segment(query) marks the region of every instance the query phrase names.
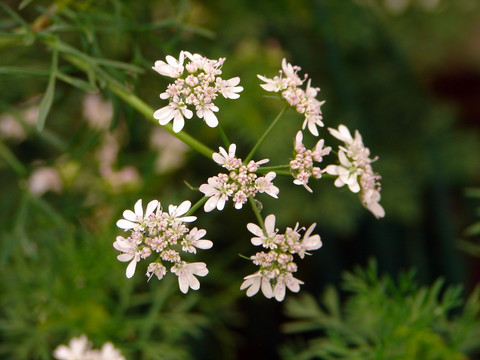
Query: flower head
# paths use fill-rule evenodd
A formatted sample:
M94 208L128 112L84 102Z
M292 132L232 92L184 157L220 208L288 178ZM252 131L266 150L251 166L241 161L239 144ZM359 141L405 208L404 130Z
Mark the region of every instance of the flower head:
M168 105L154 112L154 118L159 120L160 125L165 125L173 119L173 129L175 133L183 130L185 119L191 119L193 115L191 108L195 110L197 116L205 121L209 127L216 127L219 123L215 114L220 109L213 103L219 94L226 98L237 99L244 87L238 86L241 78L237 77L225 80L220 77L222 73L221 68L226 58L211 60L198 54L192 54L186 51L181 51L178 60L171 56L166 56L166 62L160 60L156 62L153 69L162 75L174 78L174 82L168 85L166 91L160 94L160 98L169 101Z
M209 249L214 245L211 241L203 238L206 234L206 230L195 227L190 230L186 224L196 221L196 217L187 215L191 205L190 201L184 201L179 205L168 205L168 212L162 210L160 203L156 200L150 201L144 214L141 199L134 205L134 211L128 210L123 212L124 219L119 220L116 225L130 233L128 237L118 236L113 245L115 249L123 253L117 256L118 260L125 262L130 261L126 271L127 278L131 278L134 274L138 262L152 256L156 258L148 265L146 275L149 280L155 275L160 280L166 275L167 271L165 264L171 263L170 272L174 273L182 279L180 285L182 292L185 292L185 284L190 284L192 289L199 289L198 279L192 280L189 273L204 276L209 272L203 262L202 269L186 263L182 259L181 252L190 253L196 253L196 249Z
M309 193L314 191L307 185L309 180L312 176L317 179L321 178L322 174L325 170L318 167L314 166L314 161L319 163L323 161L323 156L327 155L331 152L331 147L324 147L324 139L320 139L312 150L307 150L303 142L303 135L301 131L299 131L296 136L294 146L295 152L296 154L294 159L290 163L290 170L294 178L293 184L302 185Z
M340 187L347 185L352 192L359 193L360 198L363 206L369 210L377 218L385 217L385 212L383 208L379 203L381 198L380 193L381 187L379 182L381 177L373 171L371 163L378 159L376 158L370 159L370 150L364 146L362 138L357 129L353 138L346 125L341 125L336 129L329 128L330 133L338 139L344 142L344 146L339 146L338 156L339 160L339 165L330 165L324 170L329 174L338 176L333 185Z
M230 144L228 151L219 146L219 152L212 155L213 160L218 164L229 171L229 174L221 173L208 179L206 184L202 184L199 189L205 196L209 197L204 206L204 211L209 212L215 209L222 210L229 199L233 201L236 209L241 209L251 195L253 197L258 193L266 193L276 199L280 190L271 182L276 176L276 172L270 172L263 176L257 176L256 172L259 166L269 161L265 159L256 162L252 160L247 165L243 164L241 159L236 157L236 144Z
M297 271L297 265L294 261L294 255L298 254L300 258L304 258L308 251L319 249L322 245L319 235L311 235L315 227L314 223L306 230L302 239L300 233L304 228L298 228L298 224L293 228L287 228L283 234L278 233L280 232L275 227L275 216L272 214L266 217L262 227L252 223L247 224L247 229L255 236L251 238L252 245L261 246L266 250L257 253L251 257L254 264L260 267L260 270L253 274L245 277L240 289L242 290L247 289L247 296L252 296L258 292L261 287L264 295L268 298L274 297L277 301L283 301L287 288L293 292L299 292L302 281L293 277L293 273Z
M256 76L266 83L259 85L265 90L271 92L280 92L282 97L290 106L294 107L297 112L305 117L305 119L302 125L302 129L306 128L315 136L319 136L317 126L323 127L321 107L325 102L316 99L317 94L320 89L311 87L311 81L309 78L305 91L300 87L308 76L306 74L303 80L298 75L298 71L302 69L298 66L293 66L284 59L282 61L282 70L280 70L280 76L276 76L272 79L259 75Z

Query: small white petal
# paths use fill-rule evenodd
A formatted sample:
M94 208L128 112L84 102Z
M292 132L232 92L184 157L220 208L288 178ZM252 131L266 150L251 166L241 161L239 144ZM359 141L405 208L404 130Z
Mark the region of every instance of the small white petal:
M126 272L126 277L129 278L133 277L136 268L137 260L134 258L129 264L127 267Z

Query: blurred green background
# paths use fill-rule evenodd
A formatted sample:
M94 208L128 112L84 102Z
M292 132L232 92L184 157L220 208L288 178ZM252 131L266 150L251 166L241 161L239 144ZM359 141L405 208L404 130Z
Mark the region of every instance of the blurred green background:
M244 157L283 105L265 96L256 75L275 76L284 57L301 68L321 90L317 98L327 101L323 107L325 127L347 126L359 130L373 155L380 156L373 168L382 175L382 202L387 217L377 221L350 192L335 188L329 178L313 184L313 197L286 177L274 180L280 188L279 200L262 198L265 214L276 212L278 228L316 223L324 247L300 263L298 277L306 282L301 290L318 297L328 284L339 285L342 272L375 257L379 270L395 278L401 269L415 268L417 282L428 285L441 275L448 284L463 284L467 294L480 279L480 264L474 255L476 238L459 248L465 229L478 219L478 199L466 197L466 189L480 186L480 2L473 0L321 0L231 1L120 1L23 1L5 0L0 7L0 231L0 354L7 359L49 359L54 348L74 336L85 334L98 346L110 340L130 359L277 359L280 347L295 339L279 330L286 318L282 305L258 295L249 300L239 288L243 277L255 271L252 265L237 255L255 253L245 223L255 220L248 208L237 212L229 203L223 212L197 213L196 226L205 228L215 247L198 255L198 261L206 261L211 273L201 280L201 291L181 294L173 277L146 283L141 263L133 279L125 279L125 264L118 262L112 244L119 232L114 222L140 198L160 200L164 207L188 199L194 202L202 197L183 182L197 187L219 171L215 164L183 146L104 85L114 81L156 109L166 105L158 96L169 82L150 69L155 61L188 49L213 59L227 57L223 69L224 79L239 75L244 90L236 101L218 99L218 117L230 140L238 144L240 157ZM289 110L254 159L271 158L270 164L284 164L291 155L291 143L301 124L299 115ZM35 130L39 106L44 105L55 45L59 50L58 77L43 131ZM183 129L215 150L222 144L217 132L193 120ZM89 70L85 72L71 58L85 60Z

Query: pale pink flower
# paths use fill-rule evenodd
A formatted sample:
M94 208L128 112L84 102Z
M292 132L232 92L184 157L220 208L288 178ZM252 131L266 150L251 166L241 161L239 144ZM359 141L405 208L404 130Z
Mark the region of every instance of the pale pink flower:
M291 273L286 273L276 278L276 283L273 289L273 295L276 300L280 302L284 300L286 288L295 293L300 291L300 285L304 284L304 282L298 279L294 278Z
M228 80L222 80L221 78L217 78L216 83L217 88L220 93L226 98L232 99L236 99L240 97L239 92L243 91L243 87L239 86L236 86L240 83L240 79L239 77L235 77Z
M142 205L142 200L140 199L134 204L134 212L130 210L124 210L123 215L124 219L118 220L116 224L119 228L126 230L142 228L143 226L144 219L149 217L152 214L160 207L160 203L156 200L150 201L147 205L145 213L144 213Z
M316 223L313 223L305 232L302 239L300 243L300 248L297 253L302 259L304 258L305 254L309 255L308 251L315 250L319 249L322 245L322 243L319 235L318 234L311 236L311 234L316 226Z
M154 113L153 117L158 120L160 125L165 125L173 119L173 131L176 133L180 132L183 128L185 122L184 117L188 119L192 118L193 112L186 107L186 105L182 105L173 103L170 104L158 110Z
M200 288L200 284L198 280L194 275L200 276L204 276L208 274L208 270L205 263L201 262L189 263L183 261L175 264L171 269L171 272L178 276L178 281L180 290L184 293L187 293L190 288L194 290L198 290Z
M84 360L88 359L89 353L91 346L86 336L83 335L79 337L71 339L68 346L66 345L61 345L57 347L54 351L53 356L58 360Z
M275 222L276 220L275 215L271 214L266 217L264 221L265 231L257 225L253 223L247 223L247 229L253 234L257 236L252 238L251 239L252 244L256 246L263 245L267 240L271 239L276 235L278 231L275 227Z
M51 191L52 192L59 193L62 191L63 183L59 173L55 168L49 167L39 167L33 171L28 180L28 187L31 193L37 196L41 196L47 192Z
M181 76L184 70L183 64L186 52L182 51L180 52L179 61L173 57L169 55L166 56L166 62L160 60L155 62L155 65L151 68L160 74L168 77L177 78Z
M257 293L261 287L262 292L266 298L271 298L273 295L273 290L269 279L260 272L258 272L251 275L244 277L244 281L241 285L240 290L248 289L246 293L247 297L251 297Z
M275 186L272 182L272 180L276 177L276 173L272 171L268 173L265 176L257 178L255 182L255 187L259 193L266 193L271 196L275 198L278 198L279 188Z
M126 239L120 236L117 236L116 240L113 244L113 247L117 250L123 252L123 254L118 255L117 259L122 262L126 262L131 261L127 267L126 272L126 277L129 278L133 277L136 267L137 262L139 262L141 258L141 251L139 248L139 243L135 240L130 237Z
M211 177L207 180L208 184L202 184L199 189L205 196L210 197L204 206L205 212L210 212L216 208L221 211L224 207L226 202L233 191L227 182L222 178L218 176L213 176L215 177Z

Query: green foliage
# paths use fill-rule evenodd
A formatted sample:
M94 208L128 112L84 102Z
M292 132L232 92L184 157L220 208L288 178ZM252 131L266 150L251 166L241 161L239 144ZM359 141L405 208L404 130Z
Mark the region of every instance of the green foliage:
M275 352L277 308L256 299L245 309L239 289L242 277L250 271L237 253L250 253L247 230L231 232L252 218L244 213L225 210L221 222L215 214L201 220L215 244L209 263L210 274L200 292L180 296L172 278L146 283L140 267L134 279L124 279L124 264L118 262L112 244L117 234L114 221L139 198L160 199L165 206L193 194L183 181L197 188L211 172L212 165L190 150L173 159L183 168L171 167L159 173L154 170L158 152L149 145L150 134L159 126L150 115L161 103L158 97L166 82L150 69L154 61L184 49L214 58L227 56L226 75L241 76L242 98L219 111L222 127L238 141L243 156L281 107L280 102L263 97L256 74L275 75L284 56L312 77L312 85L321 87L327 128L344 123L365 133L365 144L381 157L374 167L382 174L382 199L388 218L374 227L354 195L334 190L327 179L324 187L314 184L314 196L306 198L302 187L264 203L264 208L278 209L278 223L291 225L292 214L302 214L306 221L316 222L324 243L325 261L312 258L304 282L321 287L326 278L333 280L352 254L341 238L348 237L364 254L379 250L386 265L403 259L427 271L418 274L428 280L433 253L425 238L434 238L436 250L447 257L437 260L447 278L463 265L450 252L460 214L442 200L478 180L480 144L478 133L459 122L456 108L432 100L426 92L430 78L449 61L453 46L466 61L476 66L475 48L464 33L479 15L479 6L470 0L442 0L439 8L429 12L422 7L423 0L411 0L403 12L390 13L382 0L281 0L275 1L157 0L145 1L123 0L0 0L0 117L11 116L26 134L24 139L0 138L0 357L10 359L50 359L53 348L84 332L96 347L111 340L130 359L219 359L241 357L250 341L267 342L264 350L250 349L254 355L264 358ZM345 289L352 293L343 305L336 290L328 287L320 305L308 294L288 303L289 313L298 320L287 325L287 331L318 336L307 345L283 349L293 356L356 359L459 359L478 346L478 292L461 308L460 288L443 289L441 281L428 288L414 285L413 275L402 275L396 285L389 277L379 278L373 268L346 276ZM298 129L297 113L289 111L258 153L272 153L271 165L290 155L292 139ZM83 104L87 93L94 93L114 107L106 128L94 129L88 126ZM63 185L61 193L32 194L28 181L42 166L58 171ZM193 143L198 136L214 149L222 144L216 132L194 123L179 135ZM133 181L120 185L111 178L127 168L141 175ZM117 149L106 175L99 154ZM245 324L250 320L262 339L252 339ZM468 229L468 235L478 235L478 223ZM400 254L395 239L407 244ZM359 230L370 234L353 239ZM198 147L201 154L208 155L210 149ZM480 253L476 245L468 249Z
M296 359L346 359L365 360L369 359L450 360L464 360L471 351L480 348L480 287L476 288L465 303L462 297L462 288L458 286L444 287L444 280L438 279L431 287L418 286L413 271L400 274L396 282L389 276L379 276L376 262L371 260L366 269L356 268L354 272L344 274L342 287L348 293L345 300L341 301L339 293L332 287L327 288L319 303L311 295L305 294L296 299L290 298L286 304L286 314L294 320L283 325L283 330L288 333L310 333L311 337L307 344L288 347L284 348L285 359L294 354Z
M467 227L464 231L464 235L467 239L460 239L458 242L459 247L466 252L473 256L480 257L480 244L478 239L480 235L480 219ZM476 218L480 217L480 206L478 206L478 202L480 199L480 189L476 188L471 188L466 190L466 197L472 198L476 200L476 205L475 214Z

